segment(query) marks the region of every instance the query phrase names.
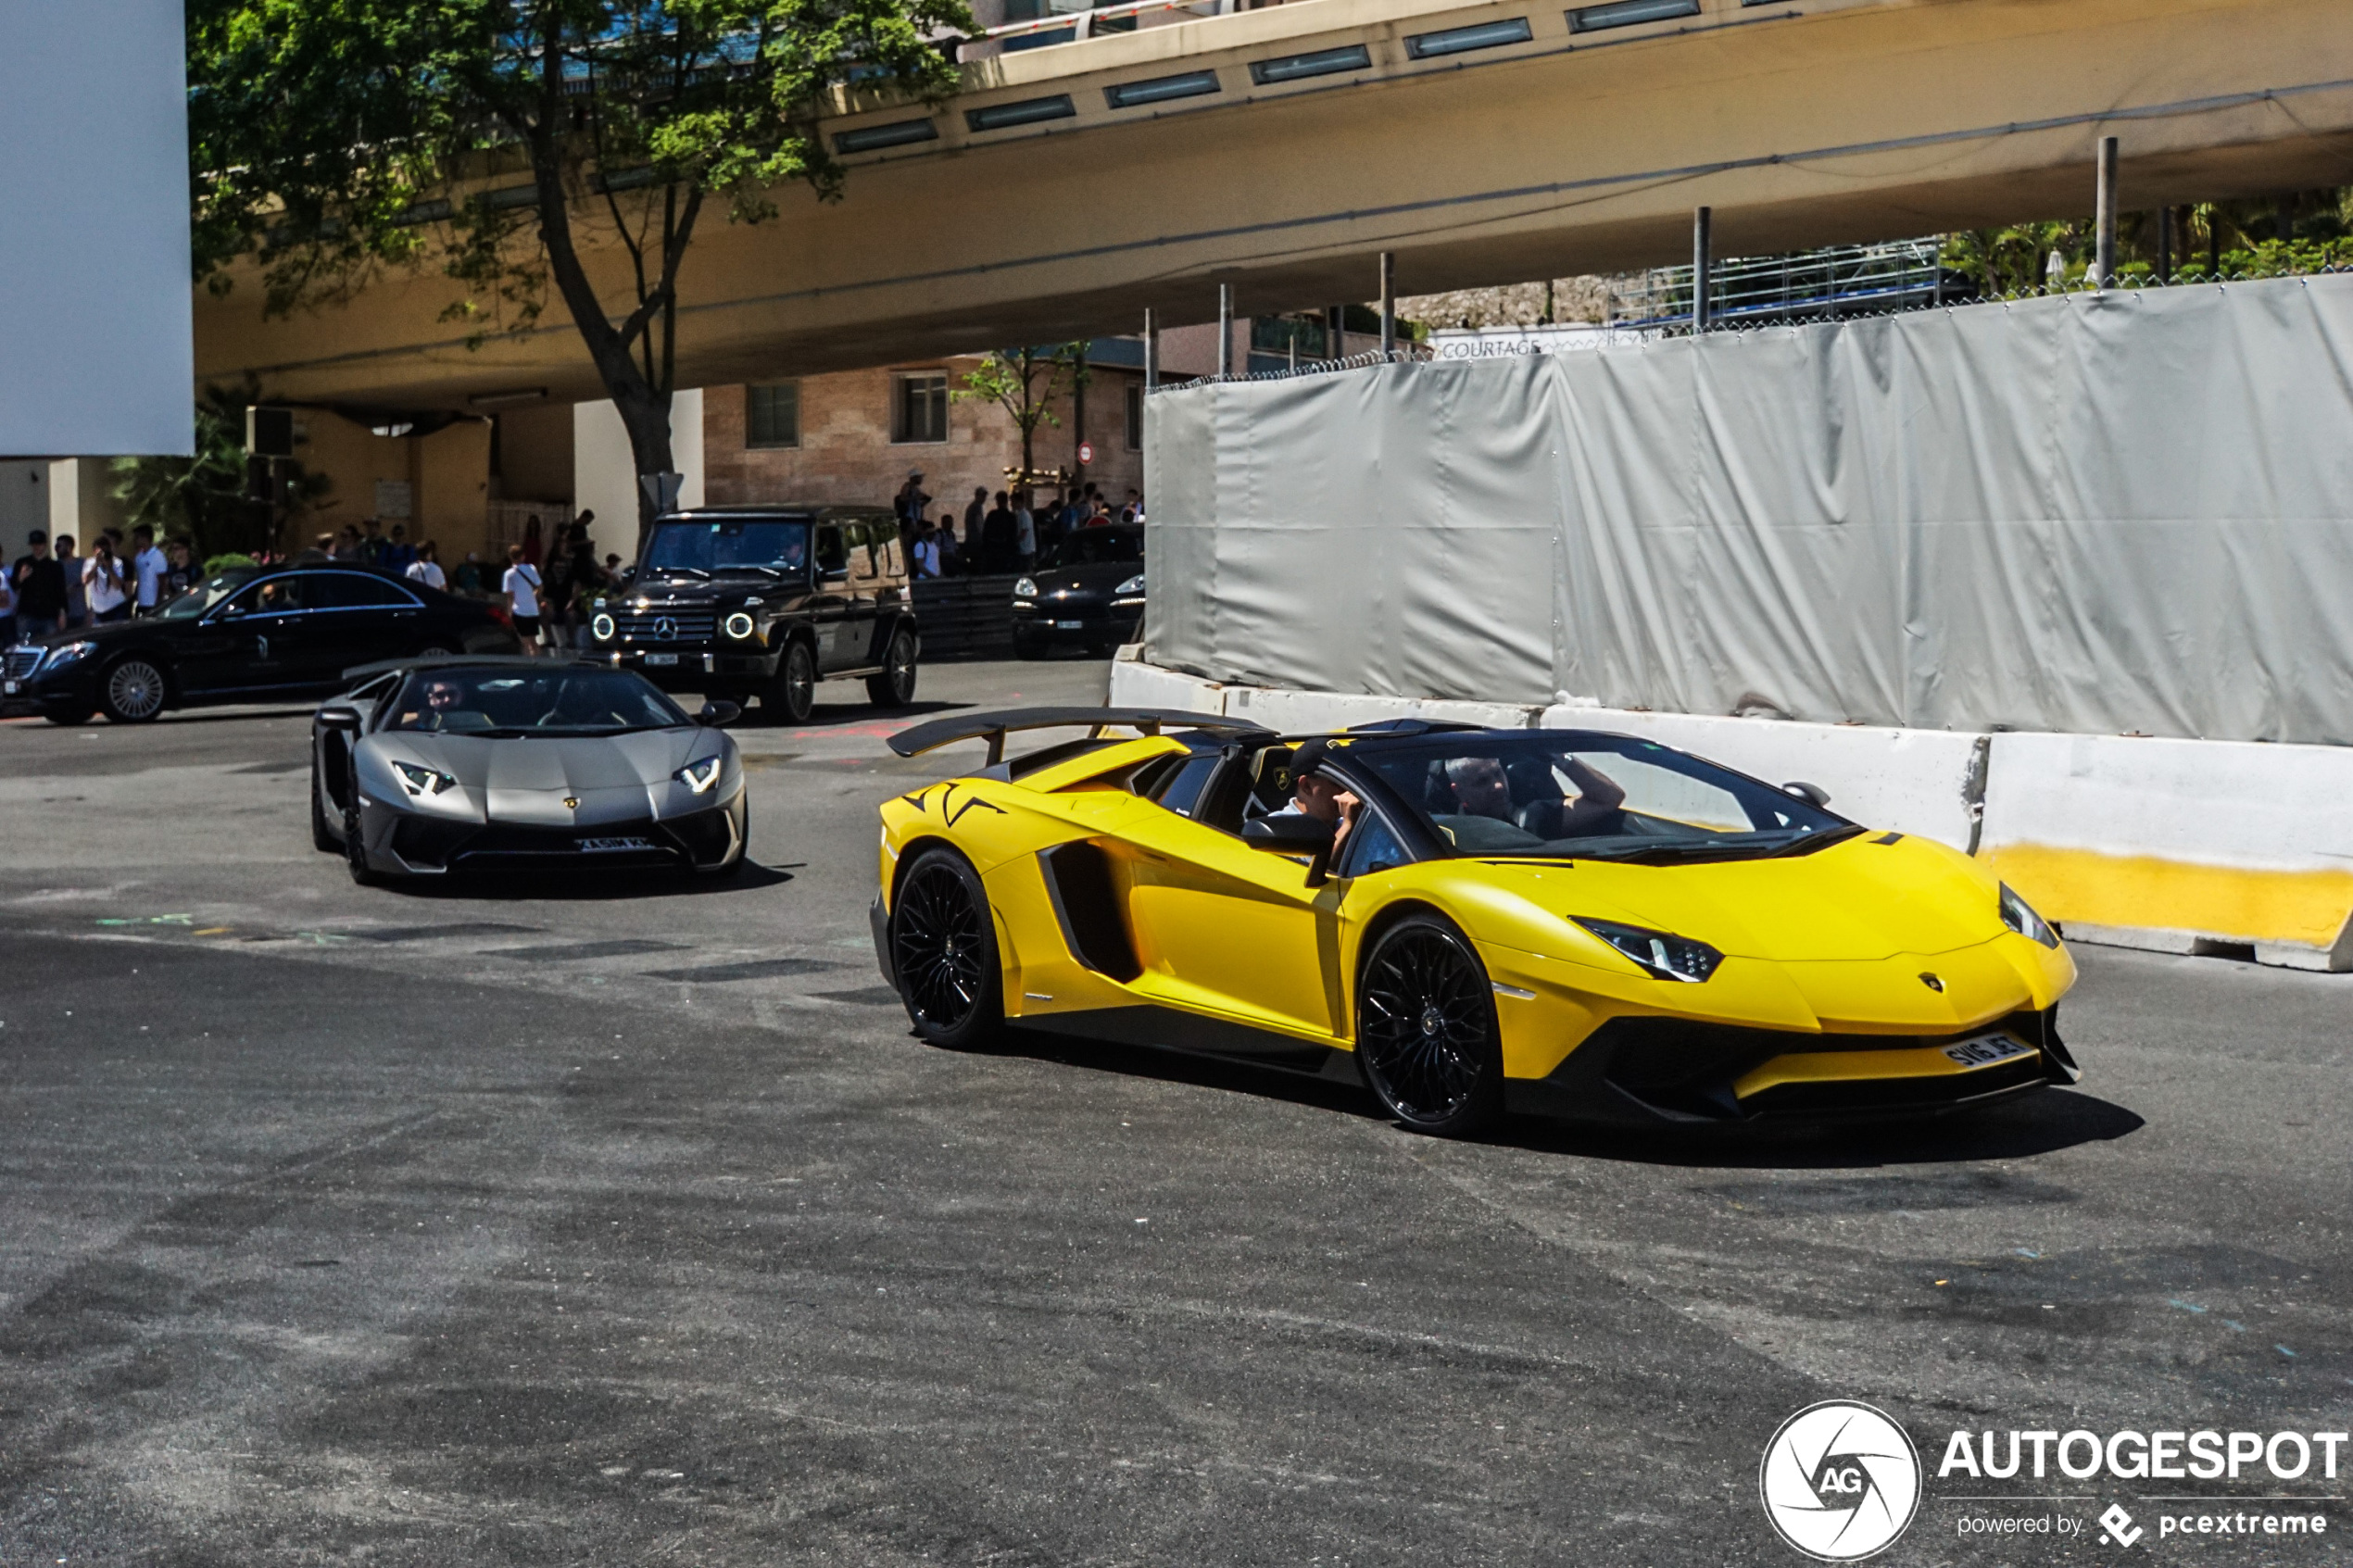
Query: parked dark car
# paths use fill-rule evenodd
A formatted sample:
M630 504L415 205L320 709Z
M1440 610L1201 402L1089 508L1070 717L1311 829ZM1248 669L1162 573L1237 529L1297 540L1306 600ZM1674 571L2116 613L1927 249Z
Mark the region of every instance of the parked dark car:
M52 721L77 724L100 710L116 722L144 722L172 708L325 696L343 689L343 671L356 665L429 653L507 654L521 651L513 629L487 606L362 567L319 567L235 570L212 578L148 617L50 633L7 649L0 696L12 703L32 703Z
M920 643L897 523L887 510L835 507L739 506L698 508L662 516L648 530L629 587L596 602L590 624L594 651L618 665L639 671L662 689L743 701L756 697L768 716L799 724L811 718L819 680L863 678L872 701L887 709L908 705L914 694Z
M1057 646L1078 646L1098 656L1135 638L1145 607L1144 525L1138 523L1117 523L1076 530L1062 539L1032 572L1014 583L1013 605L1014 651L1022 658L1039 658Z

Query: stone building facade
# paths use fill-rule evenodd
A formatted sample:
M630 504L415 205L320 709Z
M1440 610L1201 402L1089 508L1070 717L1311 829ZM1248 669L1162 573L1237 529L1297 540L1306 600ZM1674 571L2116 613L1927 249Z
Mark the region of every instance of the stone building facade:
M920 364L706 389L703 400L703 502L711 505L757 503L887 504L912 470L921 470L934 516L951 508L960 519L975 488L998 492L1020 459L1020 434L1011 413L990 401L958 395L980 358L958 357ZM1084 390L1056 397L1050 408L1058 423L1040 423L1033 444L1034 467L1093 482L1115 503L1142 483L1141 366L1122 363L1120 339L1099 346ZM1080 443L1092 445L1092 463L1078 463Z

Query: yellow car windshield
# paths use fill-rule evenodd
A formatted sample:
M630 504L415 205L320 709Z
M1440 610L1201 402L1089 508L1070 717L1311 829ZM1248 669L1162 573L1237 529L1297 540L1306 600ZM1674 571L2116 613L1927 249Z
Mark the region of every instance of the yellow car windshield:
M1352 764L1372 771L1458 855L1476 858L1608 859L1654 862L1747 858L1809 850L1861 830L1801 797L1652 742L1595 733L1564 731L1518 737L1486 734L1434 734L1409 744L1356 745L1348 748Z

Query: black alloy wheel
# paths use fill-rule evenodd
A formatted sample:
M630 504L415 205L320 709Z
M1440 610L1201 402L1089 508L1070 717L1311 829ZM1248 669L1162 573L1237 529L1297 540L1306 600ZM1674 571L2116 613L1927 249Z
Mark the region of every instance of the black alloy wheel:
M886 650L883 671L867 678L867 687L871 702L875 706L894 709L906 707L912 701L917 681L917 643L912 633L902 626L894 633Z
M143 656L130 655L109 667L101 683L101 707L111 722L140 723L151 721L163 710L167 694L166 677L157 666Z
M814 656L809 642L797 638L787 646L775 677L762 696L762 709L774 721L797 725L808 722L813 713L817 672Z
M314 849L325 853L335 853L341 847L332 832L324 807L323 784L315 742L310 761L310 813Z
M900 882L890 919L891 952L900 995L916 1033L928 1043L949 1048L967 1049L988 1042L1003 1026L1000 980L990 910L979 876L963 856L946 847L934 847L920 854Z
M381 879L368 863L359 803L360 790L355 764L343 815L345 834L342 847L353 883L362 886L374 886Z
M1475 1133L1494 1122L1503 1110L1502 1060L1490 980L1467 941L1448 922L1428 915L1412 915L1387 930L1364 963L1359 989L1357 1055L1365 1079L1384 1106L1403 1124L1416 1131L1452 1137Z

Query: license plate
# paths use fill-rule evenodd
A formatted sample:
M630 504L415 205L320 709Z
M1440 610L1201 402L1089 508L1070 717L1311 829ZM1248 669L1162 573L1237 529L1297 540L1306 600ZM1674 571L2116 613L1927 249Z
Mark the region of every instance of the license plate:
M670 654L649 654L645 657L644 661L647 666L676 666L680 658L674 653Z
M1074 631L1082 629L1084 623L1080 621L1069 620L1067 621L1058 621L1054 622L1055 629L1060 630Z
M2032 1048L2006 1035L1982 1036L1944 1047L1944 1054L1950 1060L1965 1067L1976 1067L1990 1064L2031 1053Z
M586 853L649 851L658 847L651 840L641 836L615 836L611 837L584 837L577 841L580 851Z

